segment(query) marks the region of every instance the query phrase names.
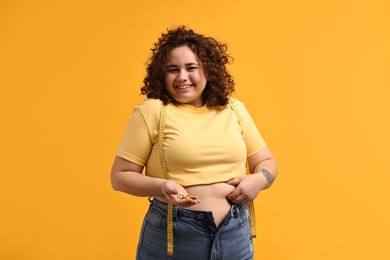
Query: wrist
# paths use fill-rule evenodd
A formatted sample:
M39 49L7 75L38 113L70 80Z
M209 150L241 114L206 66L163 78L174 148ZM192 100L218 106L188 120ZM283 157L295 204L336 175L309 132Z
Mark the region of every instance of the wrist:
M274 181L275 177L266 169L265 168L261 168L260 170L255 173L258 174L262 176L263 180L263 188L261 189L266 189L270 187Z
M169 180L163 179L159 185L159 189L161 194L164 195L165 195L167 188L167 184Z

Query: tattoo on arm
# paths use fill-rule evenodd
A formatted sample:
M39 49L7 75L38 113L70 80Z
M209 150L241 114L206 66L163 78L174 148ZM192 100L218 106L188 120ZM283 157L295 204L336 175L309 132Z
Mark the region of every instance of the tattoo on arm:
M262 173L266 180L266 184L265 188L269 188L272 184L274 182L275 178L269 171L263 168L259 171Z

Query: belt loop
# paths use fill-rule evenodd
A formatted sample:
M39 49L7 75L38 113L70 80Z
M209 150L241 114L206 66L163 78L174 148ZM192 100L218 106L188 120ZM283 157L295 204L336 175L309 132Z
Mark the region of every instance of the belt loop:
M241 226L244 222L242 218L241 219L240 208L238 205L236 209L237 210L236 213L237 213L237 217L239 221L239 222Z
M231 208L230 213L231 217L236 218L238 215L239 217L240 212L239 207L237 204L233 204Z
M235 205L234 203L231 207L230 211L230 215L233 219L234 215L234 209Z

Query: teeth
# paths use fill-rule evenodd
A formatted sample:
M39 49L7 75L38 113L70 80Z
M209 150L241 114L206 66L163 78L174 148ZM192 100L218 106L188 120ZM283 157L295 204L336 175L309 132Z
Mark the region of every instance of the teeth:
M190 88L192 85L184 85L180 86L176 86L177 88L182 89Z

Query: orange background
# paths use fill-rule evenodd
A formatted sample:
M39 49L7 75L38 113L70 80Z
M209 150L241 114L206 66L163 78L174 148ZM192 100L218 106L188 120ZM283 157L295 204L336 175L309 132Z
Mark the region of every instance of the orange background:
M146 198L137 198L111 190L109 172L116 150L133 107L144 98L138 94L145 72L145 63L158 36L168 27L185 24L202 33L227 43L236 61L229 67L237 83L236 97L244 101L278 160L280 169L278 180L271 189L262 193L256 201L258 237L255 241L256 258L269 260L390 259L390 173L389 168L390 28L390 3L384 0L316 1L248 1L219 0L215 1L0 1L0 132L0 173L0 260L134 259L142 219L148 204Z

